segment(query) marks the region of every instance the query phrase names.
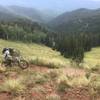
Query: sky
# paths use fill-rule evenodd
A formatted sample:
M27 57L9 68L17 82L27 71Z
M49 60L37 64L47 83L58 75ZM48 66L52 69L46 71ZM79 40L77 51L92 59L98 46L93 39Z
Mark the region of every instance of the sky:
M58 11L61 12L70 11L80 8L88 8L93 9L100 8L100 0L0 0L0 5L15 5L28 7L35 8L41 10L45 10L45 9Z

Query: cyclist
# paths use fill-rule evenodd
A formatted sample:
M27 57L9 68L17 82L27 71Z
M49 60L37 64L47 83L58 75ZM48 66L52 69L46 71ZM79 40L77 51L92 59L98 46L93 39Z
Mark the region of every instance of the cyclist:
M14 50L11 48L4 48L2 51L2 53L4 57L4 61L7 62L8 65L11 65L11 62L13 58L13 54Z

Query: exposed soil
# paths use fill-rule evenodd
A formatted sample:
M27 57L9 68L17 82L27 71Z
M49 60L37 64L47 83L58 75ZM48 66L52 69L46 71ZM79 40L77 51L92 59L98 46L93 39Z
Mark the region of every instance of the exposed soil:
M91 100L91 99L88 89L84 87L80 88L74 88L67 91L66 93L62 94L61 93L62 100Z
M38 72L40 72L45 73L51 71L49 70L53 70L47 67L41 66L32 65L30 66L31 70Z
M77 76L75 77L80 76L84 76L86 74L85 70L76 68L63 68L63 71L66 75L71 76Z
M0 100L11 100L11 95L7 93L0 93Z
M63 71L66 75L71 76L84 76L86 74L85 70L76 68L72 68L68 67L66 68L62 68L62 73ZM39 66L31 65L31 69L34 71L46 73L47 72L51 72L49 71L55 70L47 67L41 66Z
M57 92L57 90L55 90L54 83L50 82L52 83L46 83L40 86L45 90L45 91L38 93L34 91L27 91L26 94L24 94L20 96L17 97L17 96L13 99L11 99L11 95L7 93L0 93L0 100L46 100L46 96L48 95L55 94L59 95L61 98L61 100L91 100L89 92L87 87L83 87L77 88L78 87L72 88L63 93ZM81 76L86 74L86 72L85 71L81 69L67 68L62 68L63 71L66 75L71 76ZM46 67L40 66L31 65L31 70L38 72L40 72L45 73L50 71L54 69L50 69ZM5 77L6 76L2 74L4 73L0 73L0 84L2 83ZM11 75L12 78L17 78L16 72L15 74L14 71Z

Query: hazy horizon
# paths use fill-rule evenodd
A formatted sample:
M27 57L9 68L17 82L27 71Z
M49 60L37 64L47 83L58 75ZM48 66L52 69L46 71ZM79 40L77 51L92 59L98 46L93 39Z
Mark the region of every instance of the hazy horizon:
M8 1L4 0L0 0L0 5L6 6L10 6L14 5L18 6L27 7L34 8L40 10L45 10L43 11L47 10L56 12L61 13L62 13L66 11L70 11L81 8L95 9L100 8L100 0L33 0L35 1L31 0L15 0L17 1L11 0L6 0Z

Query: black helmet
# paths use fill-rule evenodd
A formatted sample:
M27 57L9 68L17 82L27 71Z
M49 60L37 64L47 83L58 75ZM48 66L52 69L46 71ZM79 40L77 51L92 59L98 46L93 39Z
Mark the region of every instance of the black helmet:
M10 50L7 48L3 48L2 53L3 54L4 54L6 50Z

